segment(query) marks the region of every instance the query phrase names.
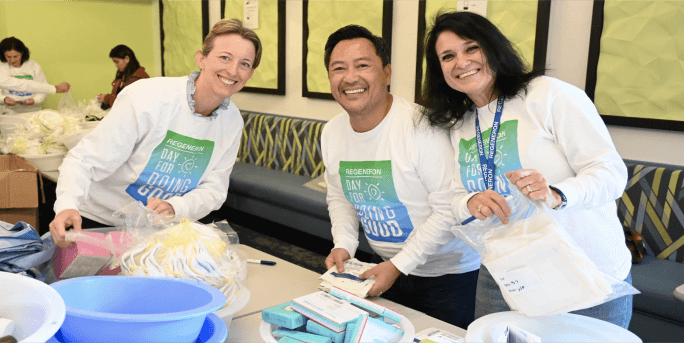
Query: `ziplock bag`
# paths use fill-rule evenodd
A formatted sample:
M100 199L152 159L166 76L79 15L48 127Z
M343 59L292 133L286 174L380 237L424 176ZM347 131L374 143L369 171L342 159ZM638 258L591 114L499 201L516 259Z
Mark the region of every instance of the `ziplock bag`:
M134 276L165 277L174 277L197 280L216 288L226 294L227 306L233 301L241 287L240 275L245 264L236 244L231 244L227 235L219 229L184 218L172 216L160 216L154 211L147 208L140 202L135 202L116 212L116 214L125 216L125 227L121 230L127 233L126 237L134 237L135 244L124 252L119 260L123 275Z
M511 196L506 199L512 211L508 224L504 224L495 216L483 221L477 220L465 226L456 226L451 229L454 233L480 253L483 263L493 276L510 308L528 316L539 316L565 313L595 306L626 295L640 293L636 289L627 283L601 272L584 252L550 214L550 210L542 201L533 201L523 196L515 186L511 186Z

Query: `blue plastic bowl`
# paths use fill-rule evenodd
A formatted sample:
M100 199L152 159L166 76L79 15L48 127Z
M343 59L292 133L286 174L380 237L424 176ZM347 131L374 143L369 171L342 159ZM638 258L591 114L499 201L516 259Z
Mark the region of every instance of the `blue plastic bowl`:
M113 276L89 276L59 281L50 285L63 297L66 307L66 317L60 331L65 342L193 342L199 337L207 315L221 308L226 302L225 295L217 289L197 281L181 279Z
M212 313L207 316L198 338L194 343L222 343L227 339L228 333L228 328L221 318ZM46 343L64 343L65 341L60 330L55 335L55 336L49 339Z

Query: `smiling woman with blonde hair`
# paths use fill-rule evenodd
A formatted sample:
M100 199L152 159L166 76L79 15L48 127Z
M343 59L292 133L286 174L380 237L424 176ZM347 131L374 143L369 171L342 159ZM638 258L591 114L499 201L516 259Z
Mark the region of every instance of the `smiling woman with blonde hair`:
M241 90L252 75L259 60L261 49L260 41L245 37L256 37L253 31L243 27L238 19L219 21L205 40L206 50L198 50L194 57L201 70L184 77L163 77L140 80L122 90L110 112L96 128L79 142L68 154L60 168L55 206L57 215L49 226L56 245L65 246L65 229L72 225L77 232L85 227L123 226L123 219L111 216L120 206L138 200L161 215L171 214L197 221L220 207L226 199L229 179L237 154L244 123L239 110L230 97ZM216 27L230 26L235 28L223 33L216 33Z

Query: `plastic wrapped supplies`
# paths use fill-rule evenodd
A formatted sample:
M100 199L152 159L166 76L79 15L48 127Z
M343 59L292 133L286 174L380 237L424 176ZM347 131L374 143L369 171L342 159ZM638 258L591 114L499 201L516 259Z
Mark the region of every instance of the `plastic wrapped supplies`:
M236 245L231 244L226 234L219 229L191 221L186 218L164 217L159 216L153 211L144 207L139 201L125 207L115 215L125 215L126 229L129 243L123 245L128 247L119 260L123 276L176 277L196 280L217 288L226 295L226 307L234 300L241 287L240 276L244 260Z
M3 137L2 146L1 146L3 153L38 155L61 152L67 151L62 143L60 138L79 130L79 119L63 115L53 110L35 111L21 123L15 124L15 130L7 137Z
M101 109L96 99L92 99L88 105L84 102L77 104L69 90L63 97L58 110L43 110L22 115L20 119L13 123L10 134L3 134L0 144L0 152L5 153L40 155L66 152L68 143L73 147L83 137L85 132L91 132L93 127L90 123L96 123L100 120L109 112Z
M511 187L512 196L506 199L512 211L508 224L502 224L496 217L453 228L454 233L478 251L482 258L482 262L488 269L497 283L510 308L528 316L538 316L565 313L595 306L622 296L639 293L636 289L624 281L618 280L600 271L585 253L553 218L544 203L532 201L525 197L514 187Z

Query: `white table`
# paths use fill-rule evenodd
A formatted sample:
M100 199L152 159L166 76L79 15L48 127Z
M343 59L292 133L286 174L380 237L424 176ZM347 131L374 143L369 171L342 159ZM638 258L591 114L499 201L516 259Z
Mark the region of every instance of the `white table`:
M261 342L258 331L259 326L262 322L261 310L286 302L298 297L318 291L318 287L320 274L311 271L245 245L240 246L246 258L274 261L278 263L275 266L248 264L248 274L244 284L250 290L250 300L246 307L234 315L229 331L227 342ZM447 331L460 336L465 336L465 330L434 318L420 312L382 298L373 298L372 300L382 305L393 309L399 312L412 322L417 332L433 327Z
M56 183L59 176L59 171L52 171L42 172L41 170L41 173L43 177Z

